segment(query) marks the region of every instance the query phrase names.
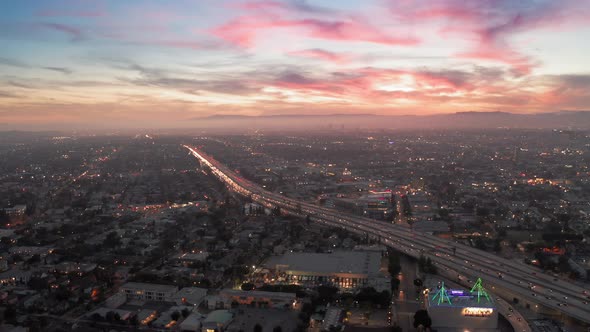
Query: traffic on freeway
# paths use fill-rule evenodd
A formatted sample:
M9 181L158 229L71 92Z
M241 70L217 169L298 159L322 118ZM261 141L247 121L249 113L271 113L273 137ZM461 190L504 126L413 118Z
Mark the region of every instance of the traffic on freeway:
M522 301L523 300L560 312L564 315L590 324L590 292L580 286L544 273L526 264L505 259L494 254L431 235L414 231L403 226L340 212L270 192L247 180L203 152L185 144L185 148L233 191L249 197L254 201L270 208L277 206L289 213L303 217L309 217L312 221L346 229L362 235L366 234L378 239L384 244L413 257L425 256L430 258L437 267L449 271L458 271L457 278L472 279L483 278L488 285L500 288Z

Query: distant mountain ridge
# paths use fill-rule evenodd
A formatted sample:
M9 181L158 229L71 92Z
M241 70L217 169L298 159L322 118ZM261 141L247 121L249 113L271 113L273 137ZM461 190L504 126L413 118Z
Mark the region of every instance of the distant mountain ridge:
M243 119L266 118L278 118L301 117L321 117L332 116L336 117L343 116L349 117L358 116L380 116L382 115L356 113L350 114L336 113L334 114L283 114L261 115L250 115L228 114L217 114L209 116L203 117L197 117L192 119Z
M422 115L388 115L353 113L349 114L336 113L332 114L285 114L252 116L246 115L220 114L206 117L194 118L195 125L201 128L223 128L280 129L304 129L308 130L319 129L405 129L432 129L494 128L527 128L590 129L590 111L562 111L547 113L521 114L500 111L488 112L479 112L472 111L444 114Z

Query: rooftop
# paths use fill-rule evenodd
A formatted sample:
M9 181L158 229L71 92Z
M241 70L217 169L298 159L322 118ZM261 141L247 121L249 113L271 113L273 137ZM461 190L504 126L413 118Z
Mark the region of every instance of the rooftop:
M288 300L292 300L296 299L296 295L293 293L276 292L262 291L255 291L257 290L248 291L229 289L225 289L221 291L221 294L232 296L245 296L259 298L264 297L269 298L273 298L277 299L280 298Z
M232 313L228 310L215 310L208 314L203 323L220 323L224 324L228 322L232 319L233 319L233 313Z
M129 282L124 284L121 288L123 289L140 290L147 290L163 292L175 292L179 289L178 288L177 286L157 284L147 283L131 282Z
M360 251L338 251L331 253L287 253L281 256L271 257L265 265L270 268L291 271L302 271L319 274L342 273L359 274L363 274L367 275L380 272L381 256L380 252Z
M478 299L477 292L472 293L468 291L464 290L458 290L452 289L447 291L448 297L450 303L446 300L439 303L438 299L433 299L436 295L437 291L431 291L428 296L429 306L450 307L464 308L468 307L473 308L496 308L492 298L490 296L489 301L486 297L482 296Z

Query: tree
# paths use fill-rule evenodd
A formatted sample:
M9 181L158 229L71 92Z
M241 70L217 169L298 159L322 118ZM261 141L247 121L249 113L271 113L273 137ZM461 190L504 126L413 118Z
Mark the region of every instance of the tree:
M4 312L4 320L9 323L15 322L16 320L17 312L15 307L11 305L9 306L7 306Z
M477 207L476 210L476 215L482 217L488 216L490 213L488 208L484 207Z
M175 321L178 321L179 317L180 319L181 313L178 311L173 311L171 315L171 319Z
M450 214L448 209L442 208L438 210L438 214L439 214L441 218L446 220L449 216L449 214Z
M241 289L245 291L250 291L254 289L255 287L255 285L251 283L244 283L241 285Z
M41 261L40 256L39 254L37 254L33 255L28 261L27 259L27 264L33 265L31 264L37 263Z
M100 321L104 318L98 313L93 313L90 318L94 321Z
M116 320L116 315L119 315L113 311L110 311L105 314L105 320L109 322L112 322Z
M6 246L11 244L12 242L11 238L7 237L1 237L0 240L0 244L4 245ZM2 211L1 209L0 211Z
M399 255L395 254L390 254L389 257L389 264L388 269L391 276L394 277L398 275L401 270L400 258Z
M420 278L416 278L413 282L416 287L421 287L423 286L423 282Z
M362 288L355 296L355 300L361 302L368 302L382 307L386 307L389 303L391 296L388 291L377 292L373 287Z
M416 329L420 326L424 326L423 327L428 329L432 326L432 321L428 314L429 313L425 310L421 309L416 312L414 316L414 320L413 325Z
M335 298L335 297L338 292L338 288L332 286L328 286L322 285L317 288L318 296L318 301L321 303L327 303L332 302Z
M120 245L121 243L120 239L117 233L118 232L113 231L108 233L103 243L104 246L108 248L112 248Z
M474 241L475 245L476 248L481 250L485 250L487 248L482 238L480 237L476 237Z
M497 238L494 241L494 246L493 250L496 252L502 251L501 250L501 239Z
M273 215L276 216L280 216L281 214L281 208L279 206L275 206L277 207L274 207L273 211Z
M5 211L4 209L0 209L0 225L5 225L10 222L10 218L9 217Z
M421 255L418 260L418 265L420 270L426 273L430 273L433 274L437 273L437 269L435 265L433 263L430 257L426 258L425 256Z
M262 332L262 327L261 325L257 323L254 327L253 330L253 332Z
M183 318L185 318L189 316L190 314L190 310L189 310L186 308L184 308L181 313L182 313Z
M437 269L435 265L433 263L430 257L429 256L426 260L426 267L425 272L434 274L437 273Z
M426 263L426 258L425 256L421 254L418 259L418 265L420 270L424 270L424 267Z

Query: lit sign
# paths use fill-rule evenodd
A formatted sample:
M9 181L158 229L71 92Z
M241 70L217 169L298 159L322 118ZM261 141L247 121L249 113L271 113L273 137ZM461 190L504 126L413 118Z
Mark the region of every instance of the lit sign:
M486 317L491 316L493 312L493 308L486 308L470 307L466 307L468 308L463 308L462 313L462 315L466 316L479 317Z

